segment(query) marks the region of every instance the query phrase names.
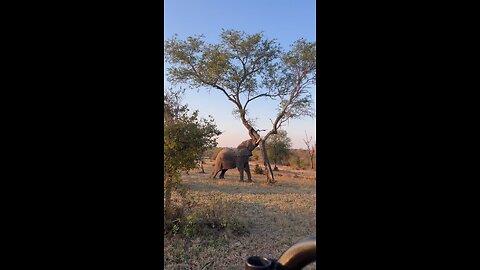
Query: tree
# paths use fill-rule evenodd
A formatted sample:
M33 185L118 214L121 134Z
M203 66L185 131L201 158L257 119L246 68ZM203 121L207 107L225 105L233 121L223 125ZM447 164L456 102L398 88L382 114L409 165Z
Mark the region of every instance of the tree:
M306 138L303 140L305 144L307 147L309 159L310 161L311 169L315 170L316 169L314 165L315 164L314 159L314 158L316 155L316 142L312 143L314 144L311 143L312 139L312 136L308 137L307 133L305 131Z
M272 135L266 146L268 155L274 163L274 170L278 170L277 163L288 158L289 154L289 150L291 146L291 139L287 136L287 132L284 130L279 130L276 134Z
M164 190L165 206L164 221L169 219L169 215L172 190L184 191L181 187L180 171L185 170L190 170L197 166L196 161L200 158L204 151L217 145L216 138L221 132L217 128L212 118L206 119L200 119L197 110L190 114L187 105L182 105L180 101L182 92L177 92L170 90L164 91Z
M182 121L182 118L186 117L186 113L188 112L188 105L181 105L181 99L183 94L185 90L181 89L176 91L170 88L165 90L164 91L164 110L163 108L164 116L164 126L178 122Z
M164 48L165 60L173 65L167 69L167 79L174 84L186 84L192 87L205 87L210 90L214 89L223 93L228 101L234 104L234 111L248 131L250 137L259 143L266 170L267 182L271 183L275 182L273 174L267 154L265 144L269 136L276 134L279 128L288 120L300 117L313 115L313 101L308 89L316 83L316 42L308 42L301 38L293 44L290 51L283 52L275 40L269 40L261 33L248 35L244 32L232 30L223 30L221 34L221 42L217 44L206 44L201 36L189 37L185 40L178 40L177 36L165 41ZM254 125L252 119L248 118L248 106L251 102L261 98L270 98L278 101L278 112L275 120L271 120L272 128L265 136L261 137Z

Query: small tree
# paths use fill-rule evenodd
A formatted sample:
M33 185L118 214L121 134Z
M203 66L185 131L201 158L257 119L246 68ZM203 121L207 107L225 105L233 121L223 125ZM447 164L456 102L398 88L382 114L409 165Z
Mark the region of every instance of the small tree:
M201 173L204 174L205 174L204 168L203 164L205 163L203 159L205 158L201 157L198 161L197 159L198 166L201 170Z
M291 139L287 136L287 132L284 130L279 130L277 134L272 135L267 143L266 147L267 149L268 155L274 163L274 170L278 170L277 162L281 162L286 159L288 159L289 154L289 150L291 146Z
M312 171L313 170L315 170L315 165L314 167L315 161L314 163L314 158L316 154L316 145L315 141L312 145L311 140L312 142L312 136L308 137L307 133L305 131L306 138L303 140L304 142L307 147L308 153L307 151L309 158Z
M301 156L297 156L296 155L295 160L296 169L303 169L303 163L300 157Z
M172 191L176 190L181 192L185 196L184 190L181 185L180 171L193 169L197 166L196 162L207 149L216 146L216 136L222 134L217 128L212 118L208 119L199 119L197 110L190 114L187 105L181 105L180 100L181 92L175 92L168 89L164 94L164 193L165 203L164 222L170 218L170 208Z

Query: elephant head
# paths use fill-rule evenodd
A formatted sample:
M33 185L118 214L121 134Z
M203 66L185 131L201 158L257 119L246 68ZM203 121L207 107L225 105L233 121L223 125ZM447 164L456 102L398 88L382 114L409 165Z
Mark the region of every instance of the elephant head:
M256 141L252 139L248 140L246 140L237 146L237 156L252 156L252 154L253 150L257 147L260 140Z

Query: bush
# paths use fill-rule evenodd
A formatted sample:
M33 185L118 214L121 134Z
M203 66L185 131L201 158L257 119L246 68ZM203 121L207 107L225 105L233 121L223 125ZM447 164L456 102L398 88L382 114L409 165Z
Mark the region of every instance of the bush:
M263 162L263 159L261 155L261 150L258 148L257 148L253 150L252 154L252 158L253 160Z
M262 175L264 174L264 170L257 164L256 165L253 172L256 174L260 174Z
M176 197L171 200L170 205L169 211L165 213L166 215L164 218L164 234L171 232L175 235L180 229L180 224L184 218L184 214L186 207L185 200L181 195L176 192L173 192L173 197ZM165 206L165 198L164 200L164 208Z
M190 112L187 106L181 104L181 97L182 91L178 92L173 90L169 90L164 93L164 199L164 222L165 234L171 230L177 233L180 229L177 223L183 218L183 207L181 213L175 213L176 210L172 200L173 196L177 193L186 200L186 190L182 184L181 171L188 171L197 167L197 161L201 159L205 151L217 146L216 137L222 133L217 128L213 118L205 119L199 117L199 111Z
M306 169L305 162L301 157L297 156L295 156L290 162L291 165L294 165L294 169L298 170L302 170Z
M290 167L294 169L306 169L310 167L310 161L309 159L307 150L301 149L293 149L292 148L290 157L283 164Z

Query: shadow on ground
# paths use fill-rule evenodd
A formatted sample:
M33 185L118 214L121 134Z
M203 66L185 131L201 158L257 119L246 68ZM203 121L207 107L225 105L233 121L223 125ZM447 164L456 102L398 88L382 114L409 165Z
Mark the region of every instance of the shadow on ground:
M253 178L254 183L246 182L240 182L237 175L229 175L225 176L225 179L212 179L204 174L191 174L184 178L184 183L192 190L209 192L208 191L216 190L227 193L238 193L261 194L316 194L316 184L315 180L301 178L299 179L290 179L286 180L278 176L275 184L271 185L266 183L266 179L263 177L257 177Z

